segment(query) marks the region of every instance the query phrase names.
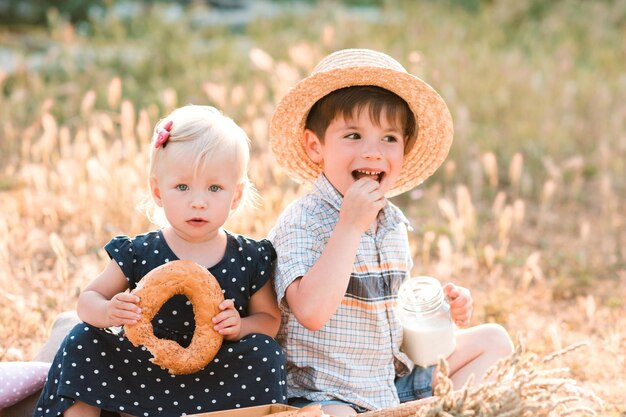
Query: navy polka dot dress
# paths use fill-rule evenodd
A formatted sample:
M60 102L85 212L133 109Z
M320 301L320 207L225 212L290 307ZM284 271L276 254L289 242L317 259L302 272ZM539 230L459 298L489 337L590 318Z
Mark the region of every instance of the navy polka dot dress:
M35 408L34 416L59 416L77 400L109 411L126 413L135 416L177 416L265 404L286 403L285 369L283 351L273 338L262 334L251 334L236 342L224 342L216 357L203 369L190 375L172 375L149 361L151 355L144 347L135 347L119 332L109 329L98 329L84 322L74 327L67 336L56 354L42 393ZM227 247L224 258L217 264L209 269L221 285L225 298L233 298L242 318L246 316L250 297L271 278L276 254L268 240L255 241L238 235L227 233ZM161 264L178 259L168 246L160 230L130 238L125 236L114 237L105 247L110 257L116 261L126 276L131 290L145 274ZM165 303L153 321L155 336L178 341L184 348L190 344L195 325L192 306L185 296L178 294Z

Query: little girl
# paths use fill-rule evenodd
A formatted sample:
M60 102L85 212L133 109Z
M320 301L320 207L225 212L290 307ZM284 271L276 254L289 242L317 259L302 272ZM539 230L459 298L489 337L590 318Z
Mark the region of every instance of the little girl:
M240 127L212 107L190 105L177 109L157 124L153 137L149 176L151 196L157 207L162 209L168 224L164 228L133 237L117 236L104 246L111 260L102 273L91 282L79 296L77 310L82 322L72 329L58 350L33 416L99 416L102 409L126 416L176 416L286 401L284 355L274 338L279 327L280 315L271 281L276 254L268 240L257 241L225 231L222 227L230 215L246 197L249 185L247 170L249 158L248 138ZM110 327L136 323L140 317L139 298L128 292L153 268L176 259L189 259L208 268L222 286L225 299L213 321L216 330L224 336L224 343L215 358L203 369L190 375L172 375L149 361L151 355L145 348L133 346L123 334L116 334ZM194 316L192 307L185 295L176 295L165 303L152 322L157 337L175 340L184 347L189 346L194 330Z

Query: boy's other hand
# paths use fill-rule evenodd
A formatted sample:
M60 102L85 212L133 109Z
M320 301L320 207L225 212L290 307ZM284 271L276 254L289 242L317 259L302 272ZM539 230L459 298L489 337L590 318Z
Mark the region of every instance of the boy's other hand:
M466 327L469 325L473 309L473 300L469 290L463 287L457 286L451 283L449 283L444 286L444 293L447 297L450 305L451 318L457 326L461 328Z
M368 178L361 178L353 183L346 192L343 201L340 212L340 221L347 222L354 224L361 232L365 232L376 219L379 212L386 203L386 199L380 189L378 181Z

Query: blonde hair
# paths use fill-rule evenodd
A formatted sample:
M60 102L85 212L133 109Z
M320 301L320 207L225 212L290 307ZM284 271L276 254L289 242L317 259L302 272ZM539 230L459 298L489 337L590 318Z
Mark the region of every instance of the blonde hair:
M240 180L244 187L241 201L235 212L248 205L253 205L257 197L256 191L248 178L249 148L250 140L242 128L216 108L210 106L192 105L187 105L176 109L156 124L152 137L149 170L149 179L156 178L160 162L165 154L189 157L189 162L197 172L216 157L232 160L232 169L237 169ZM165 219L156 212L157 206L151 201L145 200L142 208L147 217L155 224L163 225ZM154 146L158 137L158 133L170 121L169 137L166 142L158 147Z

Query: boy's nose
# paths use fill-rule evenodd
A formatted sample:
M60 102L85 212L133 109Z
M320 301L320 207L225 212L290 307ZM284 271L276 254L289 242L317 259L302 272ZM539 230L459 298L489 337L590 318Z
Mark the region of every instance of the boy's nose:
M362 154L363 158L368 159L379 159L382 157L382 153L380 149L379 145L376 141L376 143L365 143L362 150Z

